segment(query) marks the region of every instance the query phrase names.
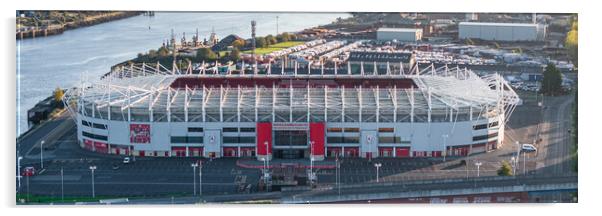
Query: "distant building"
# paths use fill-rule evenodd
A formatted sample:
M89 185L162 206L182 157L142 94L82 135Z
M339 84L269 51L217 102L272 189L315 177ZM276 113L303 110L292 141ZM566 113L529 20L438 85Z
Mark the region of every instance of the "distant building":
M387 41L391 40L406 41L418 41L422 39L422 35L423 33L422 29L408 28L381 28L377 30L377 40L382 40Z
M458 38L463 39L470 38L486 40L505 41L540 41L545 39L546 35L546 25L526 23L496 23L474 22L461 22L459 25L459 29Z

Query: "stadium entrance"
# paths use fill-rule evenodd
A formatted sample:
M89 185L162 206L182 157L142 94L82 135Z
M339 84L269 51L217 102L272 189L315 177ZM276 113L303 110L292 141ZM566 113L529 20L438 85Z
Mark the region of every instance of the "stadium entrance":
M305 158L308 147L308 132L305 130L284 130L280 131L274 131L274 158L289 159L296 159Z

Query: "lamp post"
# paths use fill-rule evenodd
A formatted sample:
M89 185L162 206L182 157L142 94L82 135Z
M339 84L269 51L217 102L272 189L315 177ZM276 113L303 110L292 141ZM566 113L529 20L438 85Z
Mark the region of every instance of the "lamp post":
M18 165L17 173L18 187L18 191L20 190L21 184L21 177L22 179L21 173L21 169L20 162L23 158L24 157L20 156L19 155L17 163Z
M95 166L90 166L89 169L91 170L92 184L92 197L95 198L95 191L94 178L94 174L96 168L98 168L94 165Z
M445 163L446 159L447 150L446 143L446 139L448 138L448 134L444 134L443 136L442 134L443 140L443 144L444 148L443 155L443 160Z
M269 169L269 143L268 141L264 141L264 143L266 150L266 156L264 160L266 162L266 166L264 174L264 179L265 183L266 191L269 191L268 182L268 178L270 178Z
M41 166L42 170L44 168L43 159L43 145L45 141L43 139L40 144L40 158Z
M336 181L337 187L339 198L340 199L341 192L340 189L340 175L339 177L340 169L339 171L340 167L340 164L338 158L338 153L335 160L336 166Z
M515 159L516 161L515 157L512 157L511 159L511 163L513 172L513 176L517 175L516 174L516 170L515 172L516 168L516 166Z
M376 168L376 181L378 184L379 180L379 168L383 165L380 163L375 163L374 165Z
M196 196L196 167L198 167L198 164L196 163L192 163L191 166L193 170L193 196Z
M310 174L313 181L313 163L314 159L313 154L313 149L314 141L311 141L309 142L310 146Z
M482 162L476 162L475 164L477 167L477 177L481 176L480 175L480 167L482 164Z
M279 16L276 16L276 28L277 34L276 35L280 34L279 33L279 27L278 29L279 25L279 21L278 23Z
M372 148L371 141L371 136L369 136L368 135L367 140L369 147L369 162L371 162L372 154L372 150L371 152Z
M199 160L198 165L199 163L199 197L202 197L202 170L203 166L202 165L202 161Z
M514 163L514 167L517 168L520 163L519 158L520 160L520 144L517 140L515 143L517 147L516 157L515 158ZM513 172L513 175L515 175L515 169Z
M63 171L63 167L61 167L61 199L64 203L64 178Z

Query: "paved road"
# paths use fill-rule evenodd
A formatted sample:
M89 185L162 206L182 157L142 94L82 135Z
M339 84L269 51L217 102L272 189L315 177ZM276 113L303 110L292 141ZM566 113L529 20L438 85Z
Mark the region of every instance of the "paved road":
M448 157L445 163L441 158L425 159L404 159L382 158L369 161L365 159L343 159L341 166L341 183L345 185L376 182L376 170L372 164L379 162L383 164L379 172L379 182L405 182L426 179L472 178L477 175L477 169L474 165L475 160L484 163L479 170L481 176L495 176L502 160L508 160L516 150L514 140L523 143L532 142L537 132L537 122L543 122L540 129L543 140L539 145L539 154L527 154L527 174L534 175L564 174L570 169L568 156L570 148L567 129L570 125L570 108L572 96L545 98L547 108L542 115L534 98L526 97L525 105L517 108L508 126L506 144L499 149L493 152L471 156L467 158ZM81 195L88 196L92 191L90 165L95 165L99 168L95 171L95 191L97 195L121 195L125 196L152 195L167 195L190 196L193 191L193 176L190 164L198 159L188 158L137 158L136 162L126 165L121 164L121 156L98 154L81 149L76 142L75 127L70 127L66 133L56 139L54 150L44 150L45 172L29 179L29 184L23 179L21 193L41 194L60 196L61 192L60 169L64 169L64 191L67 196ZM251 192L257 192L256 186L260 175L260 170L236 167L236 159L224 158L209 162L205 161L203 172L203 193L207 195L218 195L222 194L239 195L237 180L244 178L246 184L254 185ZM54 128L64 124L73 123L71 119L63 117L43 125L18 142L19 152L29 152L22 162L23 166L32 165L39 167L39 155L35 145L48 134L52 134ZM335 169L326 170L317 170L319 184L335 184ZM459 161L468 159L468 166L460 166ZM119 168L113 171L113 164L118 164Z

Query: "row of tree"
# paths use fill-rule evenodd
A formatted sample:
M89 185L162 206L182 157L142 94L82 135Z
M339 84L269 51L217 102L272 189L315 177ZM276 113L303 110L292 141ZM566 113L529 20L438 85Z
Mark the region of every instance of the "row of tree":
M565 41L565 46L568 52L568 54L571 60L576 67L578 63L578 19L576 15L571 17L571 30L567 33Z
M286 32L282 33L275 36L271 35L271 34L264 37L256 37L256 47L259 48L266 48L273 44L295 40L298 38L295 34L290 34Z
M551 63L549 63L546 67L546 68L543 74L542 87L541 86L540 92L546 95L553 96L560 95L564 93L565 93L565 91L562 86L562 75L559 69L557 69L555 65Z

